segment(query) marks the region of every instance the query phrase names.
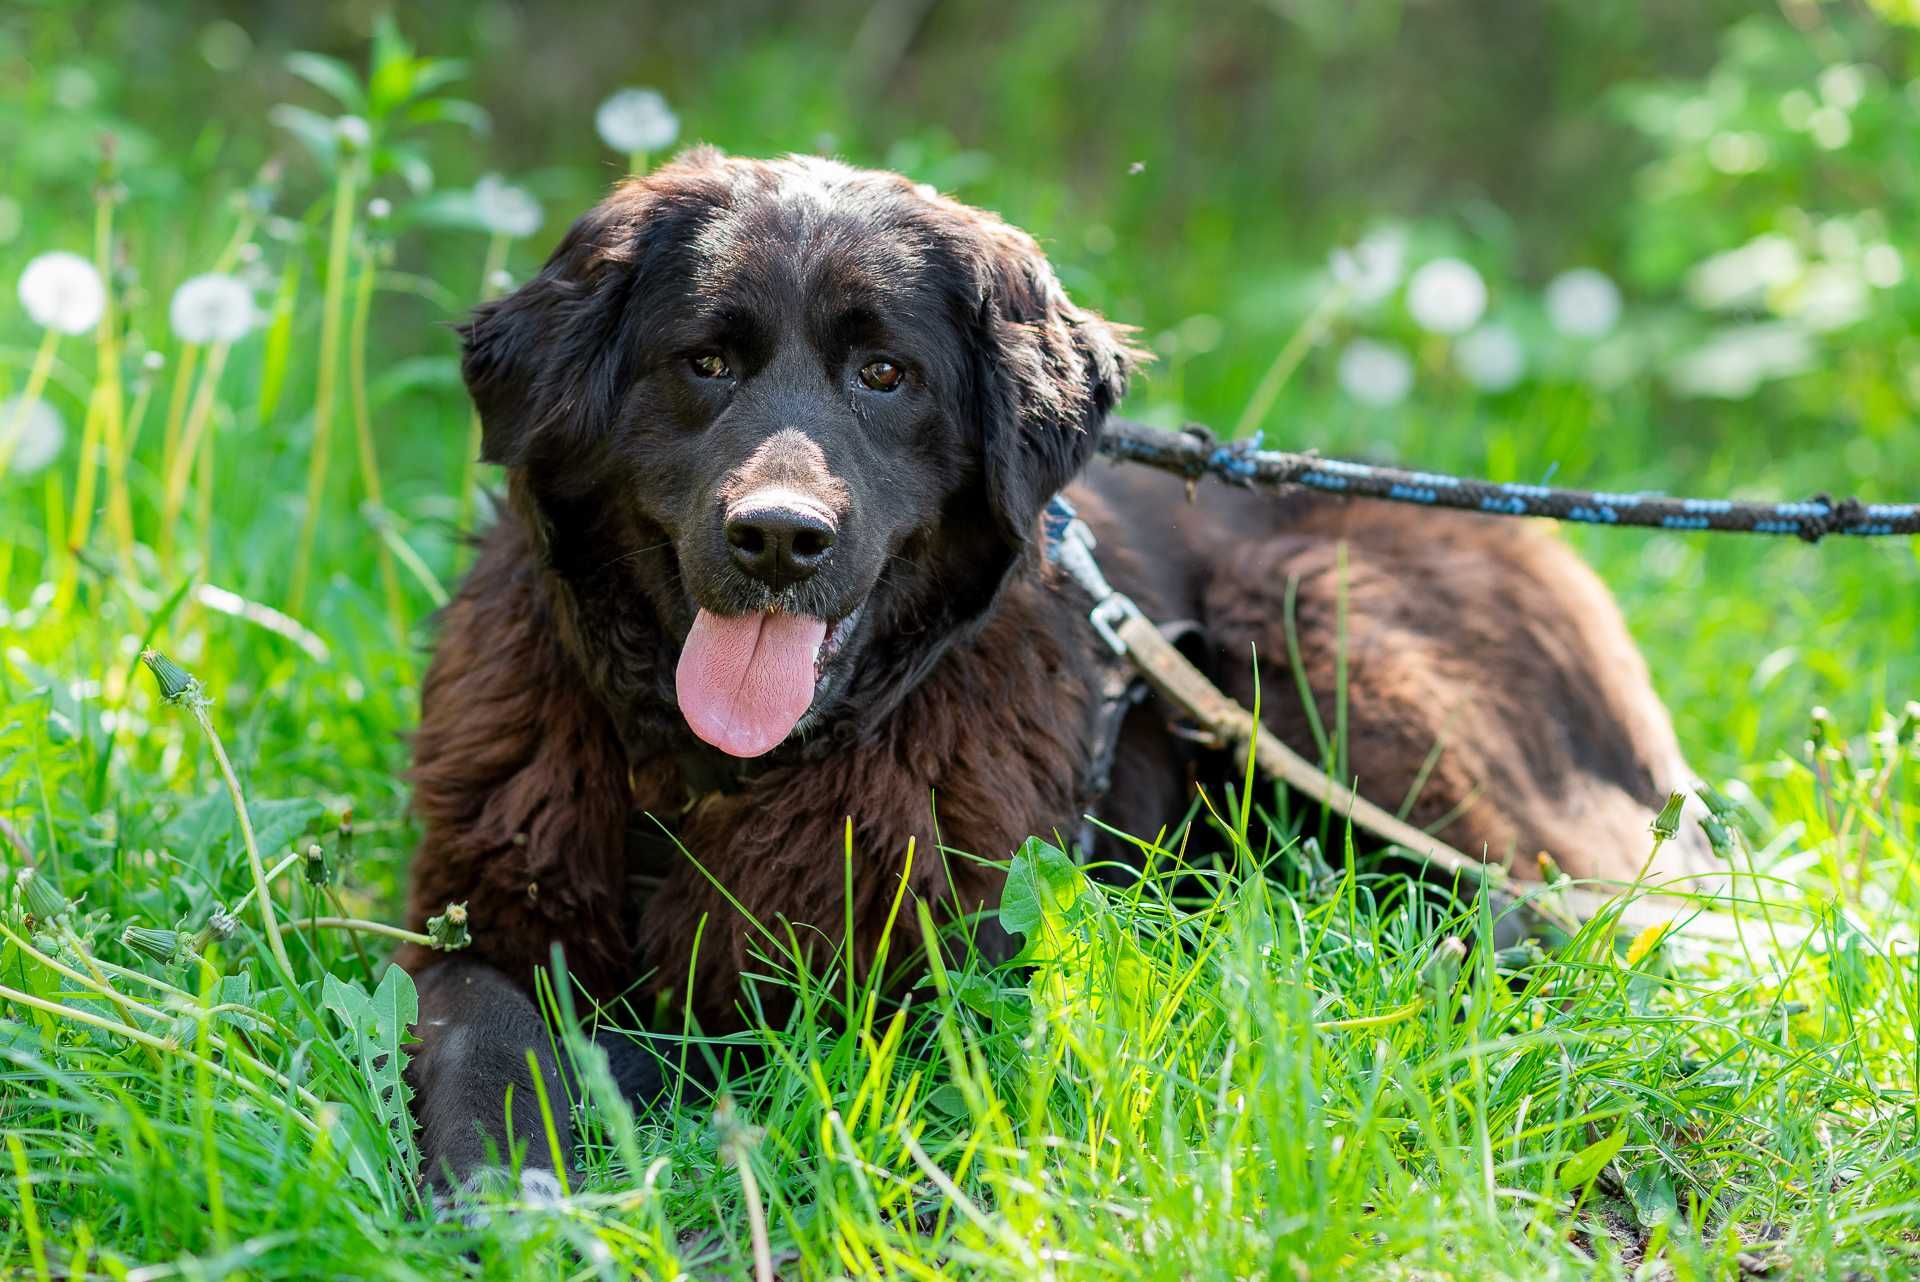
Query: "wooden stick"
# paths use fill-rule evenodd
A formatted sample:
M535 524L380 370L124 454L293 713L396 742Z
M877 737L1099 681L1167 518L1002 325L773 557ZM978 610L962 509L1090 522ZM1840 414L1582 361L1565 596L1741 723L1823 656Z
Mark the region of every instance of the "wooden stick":
M1527 918L1565 930L1578 930L1578 924L1608 913L1620 928L1635 932L1670 925L1676 938L1690 942L1797 947L1814 933L1813 926L1777 926L1771 931L1744 923L1738 916L1701 907L1699 899L1625 886L1631 898L1585 886L1547 886L1518 882L1499 867L1474 858L1361 797L1289 748L1200 672L1146 617L1131 611L1113 625L1132 662L1155 691L1186 711L1220 742L1233 746L1243 759L1251 745L1256 767L1426 864L1510 900ZM1888 946L1911 946L1911 941L1892 940Z

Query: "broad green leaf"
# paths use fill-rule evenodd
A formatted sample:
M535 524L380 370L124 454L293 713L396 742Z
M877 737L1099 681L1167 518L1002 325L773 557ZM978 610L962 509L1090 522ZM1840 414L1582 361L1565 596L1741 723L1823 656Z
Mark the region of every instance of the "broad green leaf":
M1621 1149L1626 1139L1626 1128L1622 1125L1609 1135L1574 1154L1560 1169L1560 1182L1563 1188L1580 1188L1590 1183Z
M1629 1173L1625 1180L1626 1191L1640 1226L1650 1230L1673 1219L1677 1213L1677 1203L1675 1191L1669 1178L1657 1163L1650 1163Z
M480 208L471 188L452 188L438 191L406 204L401 215L408 224L414 223L486 233L489 229L489 221Z
M372 114L383 115L406 100L414 92L413 85L419 64L412 45L402 34L391 13L383 13L375 20L368 95Z
M333 120L316 112L291 104L279 104L269 111L268 118L271 123L289 132L309 151L316 163L324 169L331 170L339 159L339 139Z
M216 789L184 806L162 830L162 838L168 848L183 857L204 854L217 844L224 844L233 833L234 818L230 799L223 789Z
M1085 884L1082 872L1062 850L1038 838L1029 838L1011 862L999 911L1002 927L1029 937L1030 944L1044 922L1061 920Z
M462 388L459 360L451 356L419 356L396 361L382 377L373 381L369 389L370 404L380 406L396 397L415 392L452 391Z
M270 860L286 852L296 838L307 832L324 809L319 803L309 798L249 801L248 809L258 847L264 859Z
M485 109L469 101L451 98L437 98L414 103L406 108L400 116L401 123L409 126L448 123L463 125L476 135L483 136L491 132L491 117Z
M367 96L353 70L345 63L329 56L310 52L296 52L287 55L286 64L289 71L333 98L345 109L354 114L366 114Z
M455 58L429 58L418 59L414 67L409 89L413 98L420 98L465 78L469 70L466 60Z
M411 1093L402 1075L407 1059L403 1045L410 1027L418 1018L418 998L412 979L401 967L389 965L371 998L359 987L328 973L323 984L323 1006L339 1018L346 1029L345 1048L368 1084L373 1105L388 1136L393 1154L409 1178L420 1162L409 1107Z
M416 196L431 191L434 181L434 174L424 149L416 145L395 143L377 149L374 156L374 172L398 174Z

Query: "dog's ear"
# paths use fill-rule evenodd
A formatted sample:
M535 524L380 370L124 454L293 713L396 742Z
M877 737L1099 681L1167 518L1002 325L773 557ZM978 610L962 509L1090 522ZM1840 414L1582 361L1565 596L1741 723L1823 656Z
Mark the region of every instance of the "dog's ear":
M1104 418L1125 395L1132 370L1151 356L1127 341L1132 331L1072 304L1037 244L1024 232L986 216L975 229L982 249L975 266L975 408L980 433L987 496L1000 534L1018 557L1030 545L1042 507L1090 460Z
M725 157L712 148L695 148L643 179L628 180L575 223L539 273L513 293L479 306L459 332L463 341L462 373L482 422L482 460L511 467L557 458L576 458L605 440L636 374L641 344L635 339L636 301L643 296L646 276L690 236L690 227L725 198Z

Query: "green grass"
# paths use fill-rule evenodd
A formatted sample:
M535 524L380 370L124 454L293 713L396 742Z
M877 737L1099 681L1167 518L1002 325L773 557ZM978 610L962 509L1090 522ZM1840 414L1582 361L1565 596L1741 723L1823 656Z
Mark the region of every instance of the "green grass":
M1697 766L1732 797L1749 950L1613 940L1602 927L1537 953L1459 952L1486 924L1386 874L1303 845L1257 786L1250 811L1227 796L1135 886L1098 888L1031 847L1011 918L1032 927L1026 967L993 971L956 944L952 970L896 951L890 969L920 982L904 1005L769 956L759 969L802 993L791 1024L685 1048L721 1070L720 1096L685 1092L638 1116L599 1095L584 1102L584 1179L559 1200L497 1204L470 1225L420 1216L378 1018L384 937L298 925L315 917L394 921L414 834L401 778L431 609L462 567L469 422L445 329L502 260L520 278L612 172L587 125L593 100L528 105L511 51L465 29L440 33L476 60L470 93L520 129L486 142L441 126L406 135L449 188L515 166L549 206L540 235L511 243L425 225L396 173L356 174L344 224L333 213L340 177L254 118L275 100L326 107L261 50L248 75L206 83L203 29L102 5L83 34L54 10L0 21L0 110L13 234L0 216L0 280L53 247L91 254L104 216L118 319L108 360L90 336L60 340L47 382L70 436L54 466L0 486L0 813L7 884L27 858L78 907L53 926L6 908L0 999L0 1265L23 1276L478 1277L752 1276L756 1223L782 1276L1291 1278L1908 1277L1920 1269L1920 970L1884 943L1920 925L1920 744L1904 711L1920 685L1920 547L1570 531L1619 595ZM855 160L896 164L1034 228L1078 296L1142 327L1163 358L1129 407L1149 419L1227 424L1324 291L1323 256L1372 220L1364 178L1400 169L1397 151L1335 159L1282 139L1249 161L1229 96L1188 93L1179 13L1153 10L1125 48L1084 59L1084 93L1052 84L1071 15L1038 14L1006 38L943 9L933 51L910 59L901 113L875 112L837 78L842 48L791 28L652 65L697 134L749 153L812 147L825 131ZM1540 372L1514 391L1483 397L1448 375L1449 347L1394 313L1339 317L1333 338L1384 331L1407 341L1421 372L1415 396L1394 411L1361 411L1337 391L1331 347L1312 349L1267 418L1268 439L1505 478L1760 496L1828 489L1894 501L1920 491L1907 285L1821 368L1726 405L1676 399L1648 367L1603 392L1579 375L1580 355L1539 336ZM1538 279L1570 252L1653 260L1620 189L1506 218L1466 198L1411 219L1419 254L1467 253L1522 319ZM126 926L196 930L255 885L226 790L193 717L161 702L136 656L156 642L203 680L269 868L318 843L330 875L311 886L296 859L272 889L295 982L280 977L253 904L204 964L158 965L120 943ZM219 356L170 335L166 301L188 275L257 264L270 323ZM1684 327L1677 276L1636 281L1624 343L1654 349ZM0 315L0 398L25 385L42 336L12 305ZM100 460L91 503L76 505L88 405L104 440L117 394L123 449ZM1645 51L1664 37L1587 31L1629 75L1678 72ZM1329 194L1278 192L1272 174L1349 176ZM1165 121L1127 116L1117 87L1183 108ZM122 135L114 181L96 186L98 127ZM202 405L204 453L182 472L178 444ZM1831 741L1805 747L1813 704L1833 708ZM1578 140L1605 123L1569 110L1554 136ZM1804 945L1772 948L1767 923L1813 928ZM319 401L332 439L312 506ZM311 511L314 545L299 607L292 587ZM68 68L91 75L100 100L76 108ZM288 157L277 187L254 179L270 148ZM1393 130L1349 114L1354 148ZM979 113L955 106L983 65ZM1240 40L1264 51L1276 37L1249 20ZM1344 102L1390 101L1372 78Z

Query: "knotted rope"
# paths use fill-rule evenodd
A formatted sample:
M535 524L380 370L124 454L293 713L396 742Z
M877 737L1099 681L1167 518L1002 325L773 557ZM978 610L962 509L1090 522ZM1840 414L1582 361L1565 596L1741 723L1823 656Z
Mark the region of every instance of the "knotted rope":
M1114 460L1142 463L1195 480L1210 475L1228 483L1270 489L1298 486L1325 493L1503 515L1544 517L1592 525L1793 535L1813 544L1827 536L1878 537L1920 535L1920 503L1867 504L1854 497L1836 500L1823 493L1800 502L1758 502L1556 488L1522 483L1504 483L1325 458L1317 454L1264 449L1258 440L1223 443L1198 425L1170 433L1115 419L1105 426L1097 448Z

